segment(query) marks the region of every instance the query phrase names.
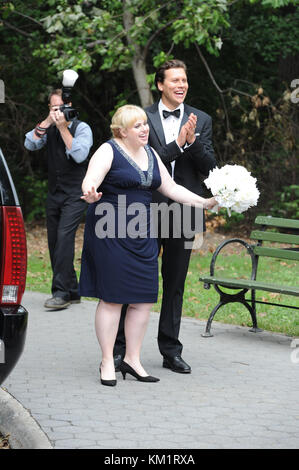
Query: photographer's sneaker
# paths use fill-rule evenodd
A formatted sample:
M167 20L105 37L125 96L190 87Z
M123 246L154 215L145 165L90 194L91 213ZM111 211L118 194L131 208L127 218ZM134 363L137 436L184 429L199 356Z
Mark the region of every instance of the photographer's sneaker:
M63 298L59 297L53 297L51 298L46 300L46 301L44 305L45 308L58 309L62 309L67 307L70 305L70 301L64 300Z

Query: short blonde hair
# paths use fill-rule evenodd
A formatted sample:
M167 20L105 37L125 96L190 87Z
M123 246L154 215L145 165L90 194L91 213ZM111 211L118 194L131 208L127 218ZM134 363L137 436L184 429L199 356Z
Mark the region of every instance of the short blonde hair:
M143 120L147 123L147 118L146 114L144 110L138 106L134 105L124 105L117 110L113 116L111 123L110 128L114 137L121 137L120 133L120 129L127 129L133 127L134 123L139 120Z

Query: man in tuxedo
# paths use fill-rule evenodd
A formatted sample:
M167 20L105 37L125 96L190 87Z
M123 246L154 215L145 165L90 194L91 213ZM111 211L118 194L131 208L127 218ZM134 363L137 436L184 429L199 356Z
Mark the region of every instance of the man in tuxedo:
M204 189L201 181L203 175L207 175L216 164L212 142L212 121L210 116L199 110L184 103L188 89L187 70L184 62L177 60L170 60L163 64L156 72L155 80L156 86L160 93L160 100L146 109L150 131L149 136L149 145L156 150L171 175L177 183L202 196ZM183 346L179 340L179 333L181 320L184 288L191 252L190 241L194 241L194 234L191 239L186 237L182 229L180 238L171 228L169 235L165 237L160 231L158 240L159 248L163 247L162 260L163 296L159 322L158 341L159 350L163 357L163 367L168 368L175 372L184 373L191 373L191 368L182 358L182 352ZM123 329L125 307L124 305L119 331L114 350L114 355L116 370L124 354L125 343ZM169 206L174 202L167 199L156 191L153 195L153 202L166 202ZM204 212L202 216L204 231ZM171 219L170 228L174 224Z

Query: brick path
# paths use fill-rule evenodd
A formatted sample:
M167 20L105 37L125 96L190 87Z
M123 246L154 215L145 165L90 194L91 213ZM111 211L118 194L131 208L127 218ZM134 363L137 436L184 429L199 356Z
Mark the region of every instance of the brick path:
M100 385L98 370L100 354L94 330L95 302L85 301L61 311L47 311L42 307L47 295L27 292L24 297L24 306L30 311L26 345L23 355L15 369L3 385L32 415L47 435L55 448L76 449L151 449L298 448L299 444L299 362L292 360L291 337L265 332L258 334L248 332L248 328L213 323L214 338L201 338L205 323L196 320L182 319L181 338L184 345L183 357L192 367L192 375L182 375L163 368L156 342L158 314L152 314L143 349L143 362L148 373L160 377L160 382L153 384L140 383L129 376L123 381L121 374L117 374L118 384L113 388Z

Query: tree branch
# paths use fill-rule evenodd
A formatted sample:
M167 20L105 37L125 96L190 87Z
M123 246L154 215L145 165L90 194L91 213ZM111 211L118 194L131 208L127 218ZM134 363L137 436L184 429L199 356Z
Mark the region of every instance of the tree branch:
M220 95L225 115L226 121L227 132L230 132L230 124L227 110L225 102L223 95L223 90L221 90L216 81L199 47L198 44L194 43L200 58L204 65L210 77L212 82Z
M3 24L9 28L13 30L26 37L31 37L31 34L28 33L12 25L6 21L4 20L2 20Z
M42 23L31 17L18 11L14 10L12 10L12 13L14 13L18 15L28 19L42 27L43 27Z
M204 65L210 77L212 82L219 93L222 94L223 92L218 85L203 55L197 43L195 43L195 46L200 57L200 58Z
M250 94L234 88L232 87L226 88L228 89L223 90L219 87L202 53L197 44L195 44L195 46L200 57L213 83L217 90L220 94L225 94L231 91L233 91L239 94L252 98L252 94L251 96Z
M164 30L173 23L174 20L172 20L168 22L163 26L159 29L157 30L151 35L146 44L143 51L143 59L145 60L150 46L156 37Z
M176 43L172 42L171 46L167 53L167 57L168 56L172 53L173 47L174 49L175 44Z
M102 120L108 124L109 124L109 122L107 118L105 116L100 110L97 106L94 106L94 102L92 102L92 100L86 94L79 90L78 93L81 97L82 96L91 107L93 110L94 108L95 113L99 115Z
M106 44L107 42L107 40L100 39L102 40L96 40L92 42L86 44L86 48L91 48L99 44Z
M104 44L106 45L113 42L120 37L126 35L125 31L122 31L119 33L111 39L102 39L96 40L92 42L86 44L86 48L91 48L99 44Z

